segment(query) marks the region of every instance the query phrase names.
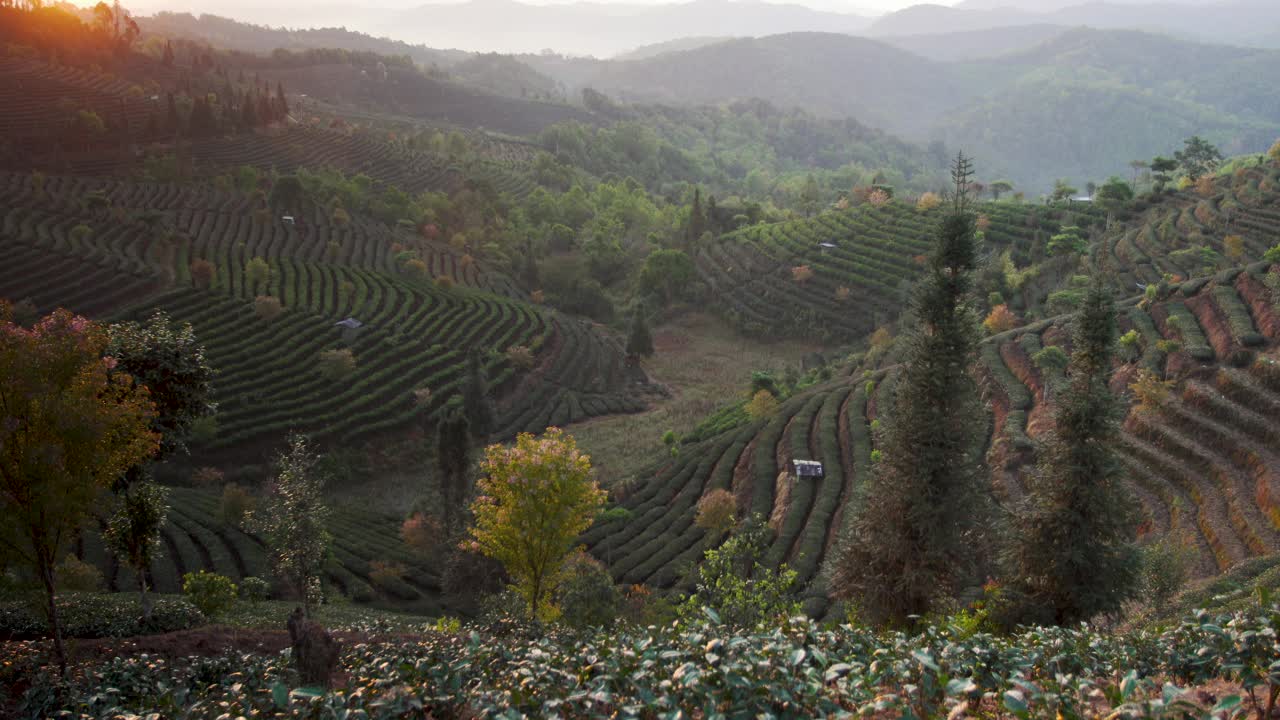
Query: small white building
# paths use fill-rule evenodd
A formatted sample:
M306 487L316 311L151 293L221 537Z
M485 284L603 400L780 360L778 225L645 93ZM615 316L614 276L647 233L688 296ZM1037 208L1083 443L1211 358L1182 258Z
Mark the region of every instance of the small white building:
M810 460L793 460L792 463L797 478L805 478L822 479L824 476L824 469L821 462Z

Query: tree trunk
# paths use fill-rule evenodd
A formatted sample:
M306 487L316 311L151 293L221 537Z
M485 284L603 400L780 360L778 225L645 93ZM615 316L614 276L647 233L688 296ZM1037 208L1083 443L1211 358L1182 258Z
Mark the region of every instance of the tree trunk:
M144 567L135 568L139 584L141 606L144 623L149 623L152 617L154 605L153 600L149 595L147 590L146 572L148 568Z
M45 588L46 596L46 609L50 632L54 642L54 650L61 676L65 678L67 669L67 660L64 647L56 603L53 564L41 553L37 553L37 569Z

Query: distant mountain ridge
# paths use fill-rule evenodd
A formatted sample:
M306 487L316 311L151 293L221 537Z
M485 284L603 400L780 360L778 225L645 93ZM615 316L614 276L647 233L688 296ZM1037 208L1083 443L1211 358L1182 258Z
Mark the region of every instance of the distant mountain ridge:
M584 2L536 6L512 0L469 0L455 4L431 4L391 14L370 30L427 45L516 53L538 53L547 48L567 54L609 57L637 48L687 37L714 36L760 36L808 30L855 33L867 28L872 18L859 15L815 10L803 5L771 3L758 0L705 0L653 5L633 3L594 3Z

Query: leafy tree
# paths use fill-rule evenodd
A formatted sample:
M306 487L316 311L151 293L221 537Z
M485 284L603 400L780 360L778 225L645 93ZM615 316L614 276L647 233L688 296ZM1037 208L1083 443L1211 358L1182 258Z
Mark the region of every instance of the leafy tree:
M272 185L269 202L273 208L294 209L299 205L305 193L301 180L296 175L287 175L278 178Z
M151 619L154 605L147 591L151 563L159 556L161 543L161 531L166 519L168 510L166 490L153 481L143 480L133 483L121 491L119 506L109 520L104 537L113 553L127 563L133 570L137 579L144 622Z
M525 601L531 618L547 617L552 614L549 598L564 561L580 533L590 526L603 507L606 495L591 478L590 458L579 451L573 438L558 428L549 428L541 438L525 433L520 434L513 449L494 444L487 449L479 485L480 494L471 507L476 522L470 530L474 549L500 562L515 583L515 588Z
M726 489L721 488L712 491L700 498L696 506L695 525L716 534L731 530L736 523L737 502L732 492Z
M469 472L471 464L472 435L467 415L456 401L447 405L445 414L437 424L436 446L436 456L439 473L443 508L442 517L446 533L452 533L455 529L458 516L469 493Z
M337 381L350 375L355 370L357 363L353 351L348 348L341 348L321 351L318 356L317 367L321 375L329 381Z
M1225 237L1223 241L1224 249L1224 253L1226 257L1235 262L1239 262L1243 258L1245 251L1244 239L1241 235L1233 234Z
M48 622L58 663L64 674L66 661L56 601L56 565L75 535L98 505L105 490L124 472L151 457L159 447L160 439L151 429L156 413L146 391L125 374L111 372L114 362L104 356L109 339L104 328L60 309L28 330L13 323L11 307L0 302L0 402L5 418L0 424L0 547L31 568L44 590Z
M304 435L294 434L289 437L289 448L278 456L277 473L261 506L250 515L249 525L265 539L273 570L278 578L293 591L302 603L304 614L310 616L313 600L319 596L321 572L329 550L330 535L327 528L330 511L324 504L323 488L327 478L319 468L319 458Z
M622 598L610 574L603 564L584 551L578 551L569 556L565 562L555 594L555 601L561 612L561 618L568 625L578 628L601 627L611 624L619 612Z
M214 264L207 259L199 258L191 262L190 269L190 274L193 284L198 288L207 290L211 288L213 282L216 277L216 268Z
M680 616L687 618L702 618L710 611L713 619L735 628L750 628L800 614L802 610L795 593L796 572L784 563L775 570L759 563L772 538L772 532L759 516L750 519L721 546L706 551L702 562L698 567L698 577L694 591L680 608Z
M644 308L637 308L634 314L625 350L628 356L633 358L642 357L651 357L654 353L654 348L650 331L645 316Z
M1046 249L1053 255L1084 254L1088 249L1088 242L1080 228L1076 226L1067 226L1060 229L1060 232L1051 237Z
M1050 195L1052 202L1061 202L1069 199L1078 192L1077 188L1070 185L1066 180L1060 179L1055 181L1053 190Z
M999 304L992 308L990 312L983 322L984 328L992 335L1001 333L1011 329L1017 326L1018 322L1017 318L1006 304Z
M1223 158L1218 148L1198 136L1193 136L1185 141L1183 150L1175 152L1175 159L1186 175L1193 180L1197 179L1216 170Z
M954 189L952 207L939 228L937 245L929 261L927 274L913 294L911 331L898 339L905 348L893 411L883 433L880 462L876 464L865 505L857 515L833 569L832 588L839 596L854 598L860 610L874 621L902 625L913 615L924 615L937 607L938 597L956 588L979 558L974 549L983 545L974 539L986 504L976 451L980 434L978 390L968 370L975 357L978 338L977 317L970 303L976 259L974 220L968 209L967 189L972 165L961 153L951 167Z
M1095 204L1108 213L1108 225L1115 213L1123 209L1127 204L1133 200L1134 194L1132 187L1119 177L1112 176L1097 190L1094 197Z
M1132 502L1122 486L1123 475L1116 453L1119 431L1120 406L1109 389L1116 324L1114 302L1099 278L1092 284L1076 322L1069 373L1071 390L1060 399L1053 430L1045 443L1031 485L1028 501L1013 517L1016 538L1008 550L1008 560L1018 589L1042 616L1058 624L1070 624L1115 611L1134 589L1139 567L1137 551L1132 542Z
M489 395L487 379L478 351L472 349L467 355L467 375L462 394L462 406L466 416L472 437L483 443L489 436L495 422L495 411Z
M989 185L987 189L992 195L994 201L999 201L1001 195L1012 191L1014 187L1013 183L1008 180L996 180Z
M260 257L253 257L246 265L245 270L246 278L251 284L256 291L260 291L270 278L270 265L266 260Z
M1177 170L1179 164L1177 160L1172 159L1161 156L1158 156L1151 161L1150 166L1155 184L1155 190L1157 193L1162 192L1165 188L1173 179L1172 173Z
M1277 140L1270 148L1268 152L1268 157L1274 162L1280 162L1280 140Z
M255 314L261 319L268 322L277 319L283 312L283 307L277 297L266 295L260 295L255 298L254 307Z
M646 293L657 295L665 308L675 297L685 293L696 277L696 271L693 263L685 252L672 249L660 249L652 252L646 259L640 273L639 280L641 289Z
M761 389L754 393L746 408L748 415L754 420L760 420L771 417L777 412L779 404L777 399L774 394L765 389Z
M187 452L186 441L194 422L215 412L212 383L215 372L189 323L174 324L164 312L155 312L145 323L129 322L109 326L110 342L106 352L117 361L115 371L129 374L140 384L146 386L156 411L151 429L161 437L161 447L155 459L162 460L174 454Z

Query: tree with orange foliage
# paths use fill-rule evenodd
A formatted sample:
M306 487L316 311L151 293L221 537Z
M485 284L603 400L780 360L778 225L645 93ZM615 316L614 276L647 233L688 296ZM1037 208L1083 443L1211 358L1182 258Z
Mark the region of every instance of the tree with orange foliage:
M13 322L11 306L0 302L0 467L0 545L31 567L44 590L47 616L56 658L65 675L66 662L56 601L55 567L113 482L128 469L142 463L159 449L160 437L150 429L155 410L147 391L126 374L112 372L114 361L104 356L110 339L104 329L84 318L60 309L27 330Z
M1223 242L1224 246L1224 254L1233 261L1238 261L1243 257L1245 249L1244 244L1244 240L1242 236L1233 234L1225 237Z
M874 189L867 198L867 203L876 208L882 207L888 204L891 198L888 193L881 189Z
M795 282L803 284L810 280L814 276L814 272L809 265L799 265L791 268L792 277Z
M983 322L983 326L989 333L993 335L1010 330L1018 325L1018 320L1015 314L1008 308L1007 304L999 304L994 307Z

